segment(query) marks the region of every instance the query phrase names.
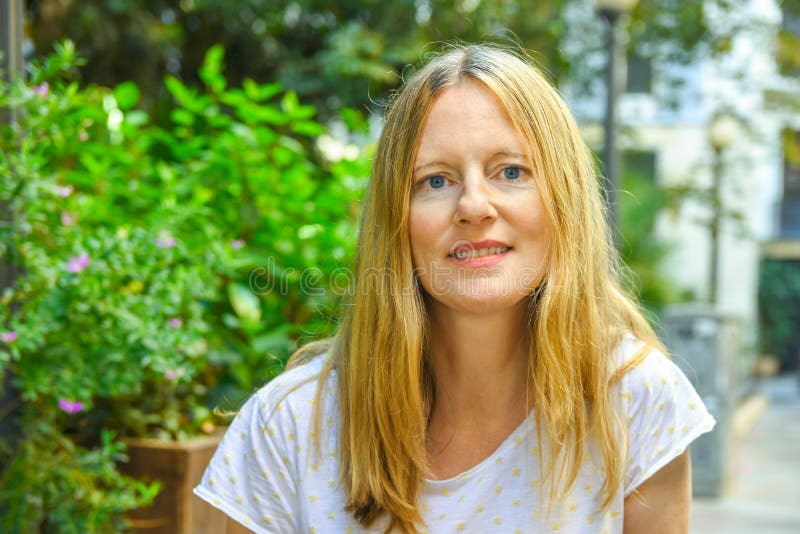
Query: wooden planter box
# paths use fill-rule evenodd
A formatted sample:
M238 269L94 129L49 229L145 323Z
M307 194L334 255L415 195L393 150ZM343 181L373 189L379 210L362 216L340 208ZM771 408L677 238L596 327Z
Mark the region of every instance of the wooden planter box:
M221 439L221 435L199 437L183 442L171 442L149 439L127 439L129 463L120 465L121 470L128 475L147 480L160 480L162 485L161 491L150 507L129 513L129 518L136 534L222 534L226 532L226 516L192 493L192 489L200 482L202 475Z

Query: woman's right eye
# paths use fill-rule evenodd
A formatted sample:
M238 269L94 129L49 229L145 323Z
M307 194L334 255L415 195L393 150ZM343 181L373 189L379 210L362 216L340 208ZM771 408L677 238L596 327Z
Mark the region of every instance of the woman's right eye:
M446 180L444 176L440 175L434 175L426 178L431 188L437 189L442 188L446 184Z

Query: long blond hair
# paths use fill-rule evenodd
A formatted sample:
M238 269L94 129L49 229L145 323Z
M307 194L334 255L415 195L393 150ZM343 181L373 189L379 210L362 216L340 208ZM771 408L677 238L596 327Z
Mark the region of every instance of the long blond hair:
M606 475L601 494L607 507L621 486L626 438L609 395L609 387L635 363L615 370L611 357L625 334L630 332L650 346L662 347L633 300L622 291L617 260L605 219L594 161L568 108L544 76L524 58L489 45L454 46L431 60L407 81L388 106L364 203L355 268L354 290L336 336L329 342L320 384L332 370L337 373L340 422L339 464L347 494L347 508L362 525L369 526L384 512L390 517L387 531L416 532L423 522L417 506L421 483L427 472L426 433L432 406L433 376L426 357L427 316L425 304L413 272L408 224L412 171L425 119L435 99L444 90L466 79L480 81L497 96L530 152L537 176L541 176L540 194L552 231L550 267L531 304L528 379L541 448L552 453L540 456L551 499L559 499L576 481L588 438L596 441ZM292 362L304 361L318 350L301 349ZM318 436L320 402L316 402L313 416Z

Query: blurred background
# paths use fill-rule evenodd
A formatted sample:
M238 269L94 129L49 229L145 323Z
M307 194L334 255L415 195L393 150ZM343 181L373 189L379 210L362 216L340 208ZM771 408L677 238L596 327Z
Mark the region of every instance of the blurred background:
M525 49L563 94L595 153L630 291L637 295L678 361L720 423L715 432L693 445L697 532L800 532L800 494L792 481L800 480L798 374L800 363L800 0L559 0L396 0L151 0L3 0L0 4L0 49L3 53L0 107L0 532L220 532L222 522L188 492L215 447L226 419L213 409L230 411L277 373L298 346L334 332L339 305L350 289L357 220L385 100L416 64L448 42L492 42Z

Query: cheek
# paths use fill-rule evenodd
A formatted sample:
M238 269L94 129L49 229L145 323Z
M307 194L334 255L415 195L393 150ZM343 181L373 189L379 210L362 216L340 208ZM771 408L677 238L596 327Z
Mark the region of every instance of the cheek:
M430 234L430 229L426 223L423 210L416 210L412 207L409 216L409 237L413 266L418 268L423 261L425 256L427 236Z

